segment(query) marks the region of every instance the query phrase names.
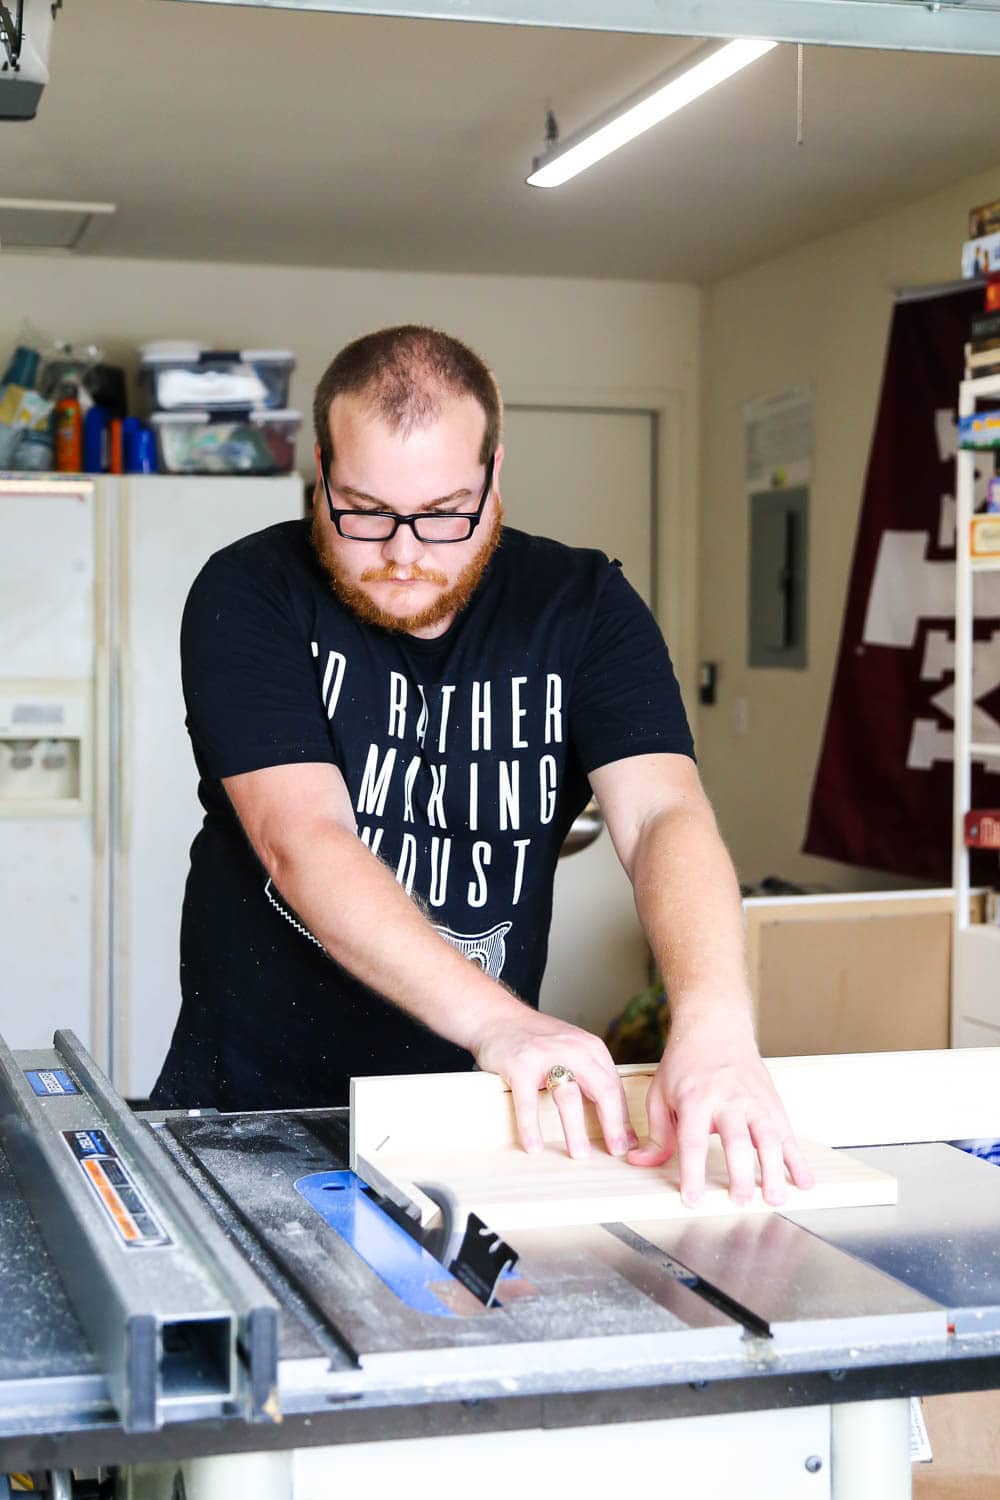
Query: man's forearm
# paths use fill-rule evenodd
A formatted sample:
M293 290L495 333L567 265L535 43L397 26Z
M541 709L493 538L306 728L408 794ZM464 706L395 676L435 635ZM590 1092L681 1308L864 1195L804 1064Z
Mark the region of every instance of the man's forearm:
M656 814L638 837L631 874L637 909L664 981L674 1020L716 1013L729 1025L743 1017L752 1025L751 1004L746 976L742 911L736 873L707 803L702 807L683 806Z
M272 851L264 862L281 895L333 959L361 981L447 1039L474 1052L484 1033L523 1008L518 1000L448 943L397 883L390 870L349 831L330 821L313 828L307 848Z

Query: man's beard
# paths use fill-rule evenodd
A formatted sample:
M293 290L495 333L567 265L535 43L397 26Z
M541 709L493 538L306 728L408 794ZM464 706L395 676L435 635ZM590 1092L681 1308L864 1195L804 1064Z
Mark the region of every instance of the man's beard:
M360 621L394 632L413 632L435 626L465 608L478 586L499 543L502 531L502 508L498 502L489 534L478 551L460 572L453 583L421 610L407 615L393 614L374 602L359 584L391 580L396 570L393 564L366 570L358 583L343 574L328 544L328 534L315 508L311 525L311 542L318 561L336 596ZM435 569L410 565L408 579L424 581L444 587L448 577Z

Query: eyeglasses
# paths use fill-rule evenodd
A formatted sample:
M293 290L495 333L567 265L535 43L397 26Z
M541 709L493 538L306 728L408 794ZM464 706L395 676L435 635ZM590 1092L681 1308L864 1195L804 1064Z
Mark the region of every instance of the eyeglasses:
M331 519L339 535L348 539L364 541L386 541L393 537L400 525L408 525L418 539L425 543L446 544L467 540L478 525L493 482L495 455L491 455L486 468L485 484L476 510L471 513L449 512L423 512L401 515L394 512L334 508L324 464L322 470L323 485Z

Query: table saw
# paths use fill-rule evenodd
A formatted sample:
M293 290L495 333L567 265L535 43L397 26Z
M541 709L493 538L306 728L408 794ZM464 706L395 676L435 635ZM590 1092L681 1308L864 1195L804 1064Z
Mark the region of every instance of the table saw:
M910 1493L909 1396L1000 1386L1000 1170L916 1126L912 1098L896 1112L902 1130L858 1124L850 1153L897 1176L896 1206L749 1214L651 1224L616 1223L510 1234L493 1284L477 1296L458 1254L438 1260L404 1212L348 1170L347 1110L232 1115L133 1113L71 1033L57 1032L51 1048L13 1052L0 1042L0 1471L48 1475L52 1494L95 1493L70 1476L117 1474L118 1494L179 1499L387 1495L410 1483L473 1487L479 1497L607 1493L609 1486L670 1479L663 1494L779 1500L887 1500ZM958 1136L1000 1134L1000 1051L912 1055L923 1080L941 1078L927 1118ZM878 1055L838 1072L830 1112L848 1118Z

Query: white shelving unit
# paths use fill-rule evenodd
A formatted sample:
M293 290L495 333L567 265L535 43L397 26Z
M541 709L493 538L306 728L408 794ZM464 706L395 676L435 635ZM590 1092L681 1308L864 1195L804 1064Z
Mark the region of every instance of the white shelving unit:
M974 511L975 451L959 449L956 465L956 585L953 852L954 917L952 963L951 1046L1000 1046L1000 927L970 921L969 852L964 843L964 818L971 809L972 759L1000 762L1000 743L983 743L972 739L973 707L973 627L976 578L983 573L1000 572L1000 558L971 558L971 521ZM963 380L959 388L959 415L972 415L983 400L1000 404L1000 374Z

